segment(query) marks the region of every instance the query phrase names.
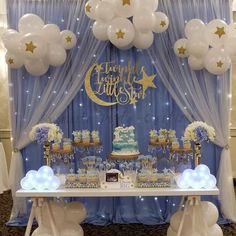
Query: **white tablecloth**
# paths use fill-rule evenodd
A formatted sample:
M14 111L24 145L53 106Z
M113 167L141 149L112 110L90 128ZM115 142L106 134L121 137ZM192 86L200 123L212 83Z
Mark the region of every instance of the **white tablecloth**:
M4 144L0 143L0 194L9 189L9 184L8 173L6 159L5 152L3 146L3 145Z

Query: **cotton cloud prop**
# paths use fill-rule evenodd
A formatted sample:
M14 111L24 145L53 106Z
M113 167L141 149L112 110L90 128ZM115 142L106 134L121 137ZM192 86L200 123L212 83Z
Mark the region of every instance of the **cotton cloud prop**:
M200 188L210 189L215 187L216 185L216 180L215 176L211 175L210 172L209 168L205 165L201 164L195 168L195 170L190 169L186 169L178 178L177 176L176 182L178 187L186 189L187 188L199 189Z
M145 4L143 4L143 0L89 0L85 6L85 14L90 18L95 20L92 30L95 37L99 40L109 40L112 44L121 49L128 49L134 46L140 49L144 49L148 48L152 45L154 38L153 32L158 33L164 32L168 28L169 22L168 17L164 13L160 12L156 12L158 5L158 0L145 0Z
M34 189L39 190L56 190L60 185L60 179L56 176L54 174L52 169L48 166L42 166L38 171L34 170L32 170L28 171L25 177L20 182L22 189L26 190L30 190Z
M175 42L174 46L174 50L175 54L179 57L184 58L188 57L188 63L191 69L196 70L200 70L204 68L209 72L216 75L219 75L224 73L230 68L232 60L236 59L236 32L235 23L228 25L222 20L218 19L213 20L206 24L199 19L192 19L186 24L185 29L185 34L186 38L182 38Z
M20 18L18 24L18 28L19 32L12 29L8 29L2 36L3 43L7 50L6 54L5 59L10 68L17 69L24 65L27 71L31 74L35 76L39 76L45 74L50 66L61 66L65 62L67 55L66 50L74 47L76 43L76 38L75 34L71 31L67 30L60 31L59 27L54 24L44 24L43 20L38 16L34 14L26 14Z

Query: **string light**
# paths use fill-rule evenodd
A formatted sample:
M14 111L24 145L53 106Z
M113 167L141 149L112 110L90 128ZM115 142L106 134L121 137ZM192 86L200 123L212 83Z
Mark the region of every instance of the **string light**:
M158 199L157 197L154 198L156 202Z
M144 198L141 198L141 201L144 201Z
M29 90L24 91L27 93L29 93Z
M48 77L49 81L51 78L49 75Z
M28 161L28 158L26 156L25 161Z
M99 125L102 123L98 122L98 126Z
M177 204L173 203L172 206L175 206Z
M78 105L81 107L84 105L81 103Z
M228 94L228 97L231 98L232 98L232 94Z
M182 66L186 65L184 64L186 63L182 63Z
M39 99L42 97L39 95L38 98Z
M55 106L54 102L52 105L53 106Z
M75 19L78 21L81 19L79 18Z
M164 103L168 106L169 104L169 102Z
M96 54L94 54L93 56L95 59L96 55Z
M31 107L31 104L28 104L28 107Z
M17 112L15 112L14 115L17 115Z
M58 93L54 90L53 93L54 94Z
M79 91L83 92L85 90L83 88Z
M187 108L185 105L184 109L186 110Z
M66 21L62 18L61 21L62 22Z
M68 91L65 91L66 96L68 93Z
M155 117L153 115L152 120L155 120Z
M234 110L232 109L234 108L230 108L230 111Z
M166 120L169 120L171 118L167 117Z
M9 83L8 85L9 87L13 87L13 83Z
M187 96L187 93L185 91L184 95Z
M151 103L149 103L149 106L151 106Z
M186 20L184 21L185 25L188 21Z
M80 32L77 32L78 35L80 35Z
M123 63L124 61L124 59L120 59L120 62Z

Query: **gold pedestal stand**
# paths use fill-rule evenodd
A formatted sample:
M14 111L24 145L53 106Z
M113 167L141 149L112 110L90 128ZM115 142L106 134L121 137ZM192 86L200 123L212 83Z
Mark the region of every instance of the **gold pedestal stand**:
M196 143L194 144L194 148L195 154L194 155L195 167L200 164L201 164L201 144L200 143Z
M45 142L44 145L43 149L44 147L44 161L47 166L51 166L51 162L50 147L50 143L49 142Z

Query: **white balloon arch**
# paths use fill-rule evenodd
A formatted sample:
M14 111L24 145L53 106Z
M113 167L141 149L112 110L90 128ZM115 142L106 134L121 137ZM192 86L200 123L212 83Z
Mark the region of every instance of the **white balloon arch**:
M91 19L95 20L92 30L94 35L97 39L102 41L109 40L112 44L121 49L128 49L134 46L140 49L145 49L149 48L152 44L154 39L153 33L160 33L165 31L168 27L169 23L169 19L164 13L160 12L155 12L158 7L158 0L145 0L145 4L143 4L143 0L89 0L85 6L85 14Z
M6 62L9 66L11 68L17 69L25 65L26 70L31 74L35 76L39 76L45 74L50 66L60 66L65 62L67 55L65 50L70 49L75 46L77 40L75 35L72 31L66 30L60 32L60 30L58 26L54 24L44 24L43 20L38 16L34 14L26 14L21 17L18 23L18 28L19 32L12 29L8 29L2 36L3 43L7 50L5 58Z
M206 25L199 19L192 19L186 24L185 29L185 34L186 38L183 38L176 41L174 45L174 51L177 56L183 58L188 57L188 63L191 69L196 70L200 70L204 68L209 72L216 75L219 75L224 73L230 68L232 60L236 59L236 28L234 23L227 25L224 21L219 19L215 19L211 21Z

